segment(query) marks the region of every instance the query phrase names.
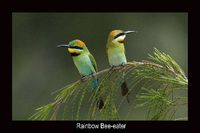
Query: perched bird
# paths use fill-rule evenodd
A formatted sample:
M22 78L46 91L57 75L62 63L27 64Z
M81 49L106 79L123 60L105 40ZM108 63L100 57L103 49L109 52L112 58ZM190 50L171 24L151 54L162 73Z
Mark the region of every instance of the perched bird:
M108 58L110 66L113 67L123 65L127 63L126 57L125 54L124 40L125 40L127 34L132 33L137 31L128 31L118 30L114 30L112 31L111 31L108 37L107 42L107 46L106 44L107 50ZM122 96L127 96L127 100L129 103L128 94L128 87L125 81L123 81L123 83L121 85L121 90Z
M91 53L89 51L84 42L80 40L77 39L72 41L67 44L58 45L57 47L66 47L69 53L71 54L73 61L79 72L82 77L82 78L89 75L94 75L97 71L97 65L95 60ZM99 85L98 80L95 76L94 79L92 82L92 86L95 91L97 89ZM100 100L97 102L99 109L103 109L102 108L104 105L104 103L101 97L100 96Z

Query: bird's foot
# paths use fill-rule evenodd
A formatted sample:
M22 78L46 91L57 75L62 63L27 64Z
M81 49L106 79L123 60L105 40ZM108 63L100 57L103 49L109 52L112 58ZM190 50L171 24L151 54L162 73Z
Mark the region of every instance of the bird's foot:
M92 73L91 75L93 78L96 77L96 73Z
M114 70L116 67L117 66L111 66L110 70Z
M116 66L111 66L109 71L109 75L110 74L115 70Z
M86 81L86 76L82 76L81 79L82 82Z
M124 67L125 67L126 62L125 64L124 62L119 66Z

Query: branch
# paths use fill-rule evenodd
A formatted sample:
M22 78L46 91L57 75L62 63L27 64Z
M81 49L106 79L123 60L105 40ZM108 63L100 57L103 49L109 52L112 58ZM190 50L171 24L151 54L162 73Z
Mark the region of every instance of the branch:
M70 119L74 120L74 116L78 120L80 116L84 118L80 119L90 119L94 120L99 119L108 120L121 119L120 115L119 115L126 98L129 94L130 101L133 101L129 109L127 116L129 119L128 115L135 106L131 106L132 105L136 105L136 107L148 107L147 119L163 119L167 118L171 119L175 114L174 108L181 104L178 97L174 97L173 93L175 88L179 88L175 91L184 90L180 88L187 88L188 80L180 66L168 55L159 51L155 48L154 55L149 55L149 57L152 61L143 60L140 62L135 61L129 62L123 66L119 66L112 68L107 68L96 73L92 75L87 76L56 91L57 95L52 103L48 104L37 109L37 112L33 114L30 118L34 120L37 119L43 120L50 119ZM99 80L99 84L98 91L91 91L91 82L94 77L97 77ZM126 83L125 87L129 89L125 96L119 95L119 92L122 88L122 84ZM105 101L103 109L99 111L96 103L101 99ZM79 115L84 112L88 112L88 118L86 114ZM63 117L59 118L59 113L62 113ZM135 104L138 100L142 103ZM68 111L65 116L65 111Z
M119 66L118 66L111 68L110 67L100 71L92 75L87 76L82 79L75 81L78 82L82 81L80 82L85 81L86 81L94 77L94 76L98 76L97 77L104 74L109 72L111 73L115 71L120 70L126 69L130 67L135 67L135 68L140 66L149 67L153 67L163 69L166 71L167 71L175 76L176 76L176 72L175 74L174 71L172 71L168 69L167 69L160 65L149 61L145 61L145 59L143 62L139 62L135 61L131 62L127 62L126 64Z

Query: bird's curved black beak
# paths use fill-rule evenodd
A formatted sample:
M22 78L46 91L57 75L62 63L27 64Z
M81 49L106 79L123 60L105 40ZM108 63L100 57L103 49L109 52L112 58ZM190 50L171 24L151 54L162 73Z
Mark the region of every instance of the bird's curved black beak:
M69 49L70 45L68 44L60 44L62 45L57 45L57 47L68 47Z
M136 31L124 31L125 34L134 33L138 32Z

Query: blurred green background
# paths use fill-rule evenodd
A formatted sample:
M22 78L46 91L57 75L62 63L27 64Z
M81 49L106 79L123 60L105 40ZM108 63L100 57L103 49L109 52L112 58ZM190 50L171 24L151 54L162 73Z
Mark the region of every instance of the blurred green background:
M80 39L84 41L95 58L97 62L99 70L109 67L105 47L109 32L114 29L131 30L135 30L139 32L128 35L125 41L127 60L130 61L134 60L139 61L143 59L147 59L147 54L153 52L153 48L155 47L162 51L167 53L172 56L183 69L187 76L188 70L188 13L13 13L12 16L12 116L13 120L25 120L33 113L35 108L39 107L52 101L54 96L50 95L50 93L66 85L75 81L80 78L80 76L72 61L71 57L64 48L57 48L56 46L60 44L67 43L74 39ZM138 114L136 118L139 118ZM180 114L184 112L183 110Z

